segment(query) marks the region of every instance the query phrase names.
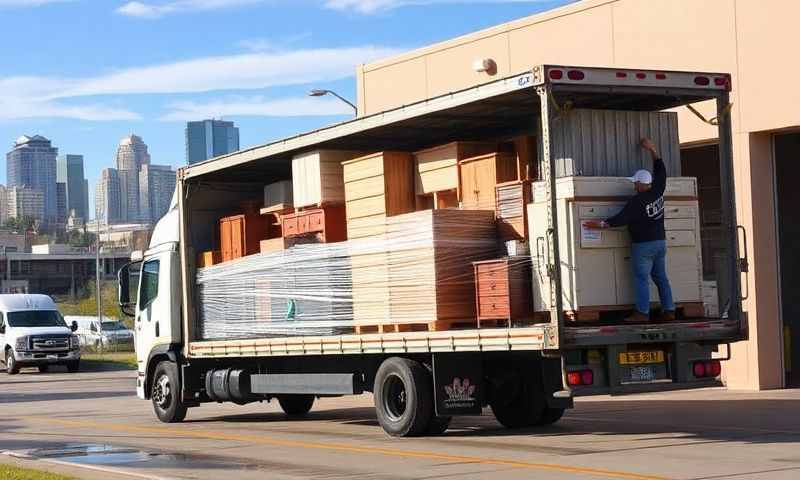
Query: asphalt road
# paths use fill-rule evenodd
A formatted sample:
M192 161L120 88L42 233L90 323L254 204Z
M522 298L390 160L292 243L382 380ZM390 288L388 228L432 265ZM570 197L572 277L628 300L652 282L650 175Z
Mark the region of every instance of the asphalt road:
M639 480L659 478L692 479L800 479L800 389L757 393L708 389L699 391L581 399L559 424L540 430L510 431L502 429L491 416L457 418L445 436L419 439L394 439L384 434L375 419L370 396L319 400L307 419L289 421L276 404L206 405L190 410L185 424L161 425L152 414L150 403L134 398L134 371L68 374L27 371L15 377L0 372L0 453L0 462L12 462L69 473L83 478L111 480L131 478L172 479L422 479L593 479L616 478Z

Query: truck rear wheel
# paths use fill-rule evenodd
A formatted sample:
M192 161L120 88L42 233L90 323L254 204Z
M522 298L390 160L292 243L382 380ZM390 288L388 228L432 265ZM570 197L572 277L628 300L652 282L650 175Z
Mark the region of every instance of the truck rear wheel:
M504 427L512 429L530 427L543 424L544 415L547 408L541 376L536 374L538 370L535 365L526 369L520 365L514 374L505 380L503 388L493 394L490 405L495 417Z
M295 395L284 395L278 396L278 401L283 411L289 416L304 416L310 411L315 401L315 395L309 395L297 394Z
M177 423L183 421L187 412L187 407L182 404L180 398L180 383L177 366L174 362L162 361L156 367L151 388L151 398L155 412L160 421L167 423Z
M382 363L376 374L373 393L378 420L383 429L390 435L400 437L413 436L426 433L431 422L434 407L433 402L432 382L429 374L425 367L419 363L405 358L392 357Z
M565 408L560 408L546 407L540 419L537 423L537 425L542 426L546 426L551 425L559 421L562 417L565 412Z

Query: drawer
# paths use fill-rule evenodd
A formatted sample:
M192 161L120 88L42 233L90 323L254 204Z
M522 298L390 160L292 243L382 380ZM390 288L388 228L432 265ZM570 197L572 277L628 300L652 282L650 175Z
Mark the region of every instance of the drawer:
M581 226L581 239L580 244L581 248L610 248L625 247L630 245L630 237L628 233L624 228L620 228L601 230L588 230L584 231L584 227Z
M620 204L621 205L578 205L578 215L580 219L606 219L615 215L621 211L624 205Z
M307 232L324 232L324 212L320 211L315 211L306 216L308 223L308 228Z
M503 280L507 282L508 276L508 265L504 262L502 263L497 263L481 264L477 266L477 276L480 281L487 280Z
M674 247L695 246L696 243L695 231L683 230L666 231L667 242L667 246Z
M509 291L509 283L507 279L488 279L479 277L478 282L478 291L481 296L486 295L492 296L493 295L508 295Z
M508 318L510 314L510 310L509 299L507 295L503 295L499 296L480 296L478 300L478 315L482 318Z
M297 216L285 216L282 220L282 235L285 237L296 235L298 235L301 233L299 229L298 220Z
M697 228L696 224L696 220L692 218L675 218L671 219L665 219L665 230L669 231L676 230L687 230L692 231Z
M672 205L668 203L665 207L665 219L680 218L697 218L697 209L696 205Z
M299 234L304 234L309 232L309 218L306 214L295 217L297 218L297 228Z

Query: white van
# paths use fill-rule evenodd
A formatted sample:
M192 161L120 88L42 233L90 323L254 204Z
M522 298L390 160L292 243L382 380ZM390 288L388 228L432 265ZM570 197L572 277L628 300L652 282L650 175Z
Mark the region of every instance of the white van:
M50 365L58 364L65 365L70 372L78 372L80 360L80 348L78 336L72 333L77 329L77 324L68 325L58 311L54 302L49 296L36 294L11 294L9 295L0 295L0 344L3 348L3 358L8 374L17 374L22 367L37 366L40 372L46 371Z
M132 349L134 341L134 332L126 327L121 321L112 318L106 319L101 322L97 316L68 316L64 318L69 325L73 320L77 323L78 327L75 332L78 336L82 346L97 348L117 347L122 348L127 347Z

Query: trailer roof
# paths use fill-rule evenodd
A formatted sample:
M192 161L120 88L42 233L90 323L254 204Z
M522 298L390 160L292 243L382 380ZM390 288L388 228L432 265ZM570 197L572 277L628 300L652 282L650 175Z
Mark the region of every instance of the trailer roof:
M541 65L527 72L383 112L331 125L320 129L253 147L181 168L179 178L189 179L217 172L214 178L227 180L250 179L259 174L273 175L287 169L287 160L299 152L323 149L372 151L385 150L411 151L456 140L472 140L504 137L534 131L540 113L538 96L534 89L546 83L551 83L554 101L559 104L569 99L571 107L656 111L714 98L722 91L730 88L730 75L718 73L672 72L632 69L619 69ZM585 73L577 83L571 76L556 80L548 73L554 69L566 72L580 71ZM691 81L698 76L727 79L727 85L702 85ZM619 80L624 72L630 72L630 78L639 80ZM658 78L670 78L663 82L652 80Z

